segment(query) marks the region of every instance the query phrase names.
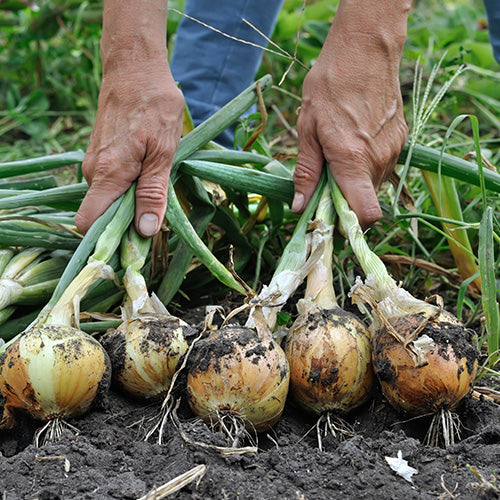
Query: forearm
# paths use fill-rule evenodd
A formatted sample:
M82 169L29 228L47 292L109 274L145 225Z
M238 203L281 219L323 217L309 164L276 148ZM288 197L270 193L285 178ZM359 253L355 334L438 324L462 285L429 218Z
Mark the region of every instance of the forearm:
M126 0L104 0L103 19L103 29L101 43L101 56L104 74L114 70L117 66L124 67L129 69L146 61L167 60L166 35L167 11L167 0L150 0L146 1Z
M343 61L342 55L346 53L345 64L353 63L350 59L354 53L361 59L369 59L375 55L375 57L383 57L388 65L398 67L406 38L407 30L407 19L412 4L411 0L340 0L339 6L320 58L334 54L337 61Z

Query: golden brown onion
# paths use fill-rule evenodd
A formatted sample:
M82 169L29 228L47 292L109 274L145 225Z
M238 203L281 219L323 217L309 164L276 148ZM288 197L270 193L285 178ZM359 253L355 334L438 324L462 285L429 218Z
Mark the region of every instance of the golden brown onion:
M24 410L36 419L49 420L60 417L71 417L79 415L87 411L95 400L104 397L110 385L110 361L103 347L92 337L77 329L65 326L45 326L34 329L11 344L0 358L0 390L5 399L4 411L1 427L12 428L15 424L15 411L19 409Z
M185 322L175 317L145 315L141 317L124 321L118 329L105 335L102 341L111 359L113 383L121 390L137 398L146 398L159 397L165 394L169 388L180 358L186 351L188 346L185 337L186 330L192 329Z
M314 312L300 315L292 326L286 339L285 352L290 365L290 393L302 408L319 415L329 411L346 413L360 405L368 399L374 378L371 361L371 349L368 329L357 317L339 308L333 309L318 309Z
M477 369L477 360L478 354L474 346L471 334L453 315L443 311L435 321L429 322L418 336L417 349L422 349L418 344L423 342L423 353L427 364L416 367L415 358L407 348L390 334L385 326L378 329L373 336L373 358L376 373L380 381L383 394L393 407L413 415L420 415L428 413L436 413L440 410L455 410L462 399L471 389ZM389 319L390 325L404 338L408 338L422 322L424 315L416 313Z
M261 337L252 329L236 326L227 326L210 335L208 339L198 342L195 359L189 371L187 387L190 405L195 414L208 421L215 417L217 412L229 412L239 417L257 431L268 429L278 420L282 413L287 395L289 380L289 368L283 349L270 337Z

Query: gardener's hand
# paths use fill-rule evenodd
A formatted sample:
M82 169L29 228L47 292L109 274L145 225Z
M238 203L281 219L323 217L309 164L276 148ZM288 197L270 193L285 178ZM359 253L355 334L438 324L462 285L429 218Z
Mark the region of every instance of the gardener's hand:
M126 75L109 75L103 78L99 99L98 112L88 149L81 168L90 188L75 218L78 228L85 233L96 219L107 209L110 204L128 189L133 182L137 179L135 224L141 235L148 237L153 235L160 229L165 211L170 168L181 134L184 99L173 80L165 60L153 62L147 72L136 74L130 72Z
M166 15L166 0L127 3L126 9L120 0L106 0L104 6L103 36L101 46L103 73L96 120L82 169L90 188L75 218L76 225L84 234L112 202L127 190L133 182L137 180L135 223L140 234L147 237L155 234L161 227L166 207L167 190L171 164L181 135L184 98L176 86L168 66L165 37Z
M410 2L399 0L383 0L376 2L352 0L348 2L341 1L329 34L318 59L304 81L302 102L298 121L299 151L294 177L295 184L294 211L301 213L315 190L325 161L327 161L335 179L351 207L356 213L363 227L367 227L381 217L381 210L375 192L393 169L409 132L404 117L398 74L400 59L406 34L406 20Z

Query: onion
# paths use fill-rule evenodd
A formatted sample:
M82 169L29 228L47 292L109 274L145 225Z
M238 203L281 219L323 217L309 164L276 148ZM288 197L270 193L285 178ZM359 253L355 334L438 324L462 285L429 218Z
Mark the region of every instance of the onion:
M110 357L113 368L112 378L118 389L136 398L152 398L164 395L169 388L180 358L187 351L187 344L184 333L192 328L183 321L172 316L161 316L143 315L138 318L126 320L114 331L106 334L101 340Z
M318 415L331 411L341 414L345 414L362 404L369 398L374 376L371 364L371 349L369 332L365 325L354 315L337 307L330 309L321 309L301 314L293 324L286 339L285 350L290 366L290 393L301 407Z
M272 338L270 334L264 336L249 328L237 326L225 326L196 344L196 354L188 374L187 387L190 405L194 413L207 422L217 421L221 414L230 414L243 421L246 426L261 432L269 428L281 417L287 395L289 380L289 367L283 350Z
M420 415L430 413L437 413L441 410L456 410L460 402L472 387L477 369L477 353L472 341L472 336L454 316L444 310L435 320L428 322L419 337L420 341L413 341L414 349L421 349L420 354L425 359L419 366L415 366L415 358L406 346L392 335L386 325L375 330L373 338L373 357L375 370L381 384L382 391L385 397L393 407L413 415ZM423 315L415 313L389 319L390 325L404 338L408 338L422 322Z
M352 300L364 309L365 302L369 304L375 314L371 327L375 371L380 381L383 394L395 409L415 415L433 413L442 420L453 421L449 413L458 408L460 401L469 393L476 374L478 353L472 341L472 336L454 316L443 309L442 299L437 298L437 305L418 299L401 287L390 277L384 264L368 247L356 216L349 207L338 187L331 178L331 185L342 232L348 237L352 248L366 275L365 283L358 277L351 293Z
M95 339L78 329L80 300L98 279L114 279L114 271L107 263L115 252L125 231L133 217L135 187L131 187L123 198L103 232L97 237L98 231L103 229L99 222L88 232L85 243L76 251L65 270L50 300L27 330L0 348L2 355L0 359L0 389L6 400L2 422L3 427L12 427L15 423L15 409L22 409L36 418L50 421L35 434L35 444L43 433L46 437L44 442L58 439L64 426L73 428L61 418L79 415L88 410L93 402L105 396L110 384L110 360L105 350ZM89 248L95 248L84 267L81 262L90 252Z
M366 401L369 397L374 377L372 371L370 336L367 328L356 316L341 309L337 303L333 286L332 260L333 256L333 204L328 187L324 187L316 212L316 218L312 224L311 253L321 250L321 257L314 265L307 277L307 285L304 298L297 303L299 315L287 335L285 350L291 369L290 393L301 407L320 416L329 412L337 414L346 414Z
M77 416L87 411L94 402L104 398L110 383L110 361L105 351L97 341L80 330L67 326L43 326L32 330L27 334L22 336L9 346L0 358L0 390L5 399L4 412L1 424L2 428L11 428L16 424L15 412L20 409L29 413L32 417L42 420Z
M188 350L185 334L189 335L191 328L184 321L169 314L165 306L153 293L150 297L145 280L141 272L148 256L151 240L140 236L132 224L128 231L123 237L121 247L121 264L125 271L123 282L126 292L126 298L122 308L123 322L118 328L105 334L101 340L111 358L114 385L123 392L137 398L152 398L164 395L169 389L180 358Z

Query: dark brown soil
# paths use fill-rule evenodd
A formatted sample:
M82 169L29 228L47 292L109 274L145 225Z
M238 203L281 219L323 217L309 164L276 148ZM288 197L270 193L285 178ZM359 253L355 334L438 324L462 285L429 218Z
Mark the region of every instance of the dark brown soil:
M427 417L407 420L387 405L377 389L373 398L346 419L356 433L341 440L330 435L321 437L323 450L319 449L315 420L288 402L282 417L271 431L259 436L258 452L224 458L216 451L201 445L228 446L224 437L193 417L184 396L177 412L181 423L179 429L168 419L163 436L164 444L157 444L158 434L145 443L144 436L158 416L160 403L138 403L111 392L106 407L92 410L83 417L70 421L80 432L66 431L59 442L37 448L31 443L39 424L25 417L19 429L0 432L0 492L4 500L109 499L138 499L157 487L200 464L206 465L205 475L197 482L192 482L173 496L180 499L290 499L294 500L367 499L423 500L432 499L500 499L500 407L492 402L466 397L458 412L463 426L461 440L447 449L422 444L431 420ZM417 472L410 483L391 469L385 457L397 457L399 453ZM482 480L472 473L471 468L481 475ZM180 390L185 380L178 380ZM161 498L152 494L148 498Z

